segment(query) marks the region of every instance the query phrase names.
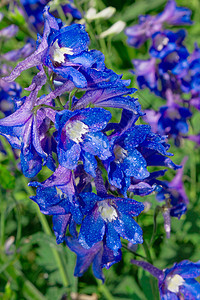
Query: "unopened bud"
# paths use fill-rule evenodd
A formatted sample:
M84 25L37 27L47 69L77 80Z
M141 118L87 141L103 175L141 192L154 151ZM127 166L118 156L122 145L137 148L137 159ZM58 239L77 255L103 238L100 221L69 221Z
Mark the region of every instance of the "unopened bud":
M113 34L117 34L124 30L124 29L126 25L126 23L122 21L119 21L117 22L110 27L109 29L105 31L100 34L100 38L104 38L108 36Z

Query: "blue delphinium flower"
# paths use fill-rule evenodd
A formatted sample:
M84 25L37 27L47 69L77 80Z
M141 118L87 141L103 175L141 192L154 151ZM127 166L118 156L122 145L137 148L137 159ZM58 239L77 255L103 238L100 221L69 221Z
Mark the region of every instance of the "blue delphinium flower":
M82 223L79 235L79 241L84 248L89 249L96 243L103 240L105 234L107 247L114 251L118 251L121 247L120 236L134 244L141 243L143 242L142 235L142 230L138 224L134 221L132 217L138 216L144 208L143 204L136 201L132 199L115 197L108 195L102 195L101 197L93 193L81 193L80 196L84 203L85 203L84 212L86 215Z
M83 215L80 208L80 204L78 196L76 192L73 176L71 171L61 166L59 166L53 174L48 179L41 183L39 182L32 182L28 184L32 186L37 187L37 191L36 196L31 197L38 205L42 213L49 215L53 215L53 229L56 236L56 240L58 244L63 242L65 237L66 231L69 224L70 233L74 236L78 235L76 234L76 224L80 224L82 221Z
M134 125L125 131L121 135L117 134L111 138L111 142L112 148L114 155L108 159L105 163L106 168L108 172L108 177L110 184L120 189L123 194L126 195L126 192L131 183L131 177L134 177L136 179L143 179L148 177L149 175L147 168L148 165L158 165L165 166L176 169L177 168L167 156L173 155L167 151L169 147L165 142L165 138L162 137L151 132L150 126L146 125Z
M28 23L32 24L32 27L40 33L41 29L42 28L44 24L43 15L43 11L45 7L50 1L51 0L20 0L21 4L22 4L25 11L24 18L25 16L26 20L28 15ZM73 0L69 0L67 4L61 4L61 6L65 15L70 14L73 18L77 19L81 19L82 15L81 14L75 6L73 2ZM57 16L58 13L55 11L53 11L53 15Z
M77 87L82 88L87 86L87 80L84 71L87 75L87 69L93 68L97 71L101 71L105 69L104 61L104 57L102 53L96 50L88 51L89 37L85 30L85 26L78 24L74 24L70 26L64 26L60 20L53 17L49 12L49 7L45 7L44 12L44 18L45 20L43 36L42 37L38 36L37 42L38 46L37 50L31 55L17 65L10 75L5 80L12 81L20 75L22 71L42 64L50 68L50 70L64 78L71 80L75 85ZM77 39L73 39L75 35Z
M144 120L150 124L151 126L152 124L153 131L162 135L164 134L168 136L169 138L173 138L176 146L180 146L181 138L188 132L189 126L187 119L189 119L192 115L192 114L188 108L184 107L182 107L174 101L175 95L173 95L171 90L169 88L166 92L167 101L166 106L164 106L160 107L159 112L155 112L147 110L146 111L146 115L144 116Z
M160 201L166 200L169 201L170 205L169 210L171 216L180 218L187 210L187 206L189 202L187 195L184 188L183 180L183 176L184 166L187 160L187 157L185 157L182 162L181 164L182 168L179 169L171 182L164 181L164 182L160 181L159 184L160 188L156 188L158 192L156 198Z
M79 194L83 202L82 209L83 213L86 215L82 223L80 230L78 239L82 246L87 249L91 248L96 243L104 240L107 247L117 253L121 246L120 236L134 244L141 243L143 242L142 234L142 230L138 224L133 219L134 216L138 216L144 208L143 204L132 199L116 197L108 195L101 174L101 172L98 168L96 172L95 184L97 195L91 192Z
M84 246L83 248L76 238L73 238L67 237L66 240L67 245L71 250L77 254L77 260L75 269L74 274L74 276L82 276L85 271L89 268L90 264L94 265L93 266L93 273L96 278L101 279L103 283L104 281L104 276L102 271L102 267L108 269L115 263L119 262L121 259L121 250L115 251L115 252L110 249L106 245L103 241L97 243L89 249L85 249Z
M175 263L172 268L168 268L162 271L149 263L144 261L131 260L131 263L141 267L148 272L158 279L158 283L160 294L161 300L181 300L185 299L192 300L196 300L200 299L200 283L193 278L200 276L200 261L194 263L187 260L182 261L179 263Z
M70 169L74 169L77 165L79 159L81 158L83 161L85 169L91 175L95 176L95 170L97 166L96 160L94 156L98 156L102 160L106 160L111 154L109 142L106 136L101 132L106 126L111 117L111 113L101 108L84 108L86 109L76 110L73 112L68 110L64 110L56 114L56 120L55 125L58 131L58 137L57 135L58 144L57 148L58 156L59 163L63 166Z
M17 107L16 108L16 103L20 98L22 90L21 86L17 83L14 82L12 83L7 82L1 79L0 80L0 111L4 113L5 116L7 116L14 112ZM5 65L1 65L1 68L0 75L2 75L4 69L7 70L7 66Z

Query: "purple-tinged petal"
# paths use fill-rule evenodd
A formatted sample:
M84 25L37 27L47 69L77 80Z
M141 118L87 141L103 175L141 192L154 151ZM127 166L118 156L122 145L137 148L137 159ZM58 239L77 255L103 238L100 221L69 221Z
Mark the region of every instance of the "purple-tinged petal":
M156 278L161 280L164 276L164 275L163 271L154 266L147 262L143 261L138 261L133 259L132 258L131 263L143 268L144 270L149 272L151 274Z
M179 25L177 26L184 25L191 25L192 23L192 21L190 19L191 12L188 8L182 7L178 7L176 6L176 2L173 0L169 0L166 5L164 11L161 13L156 17L156 21L161 22L166 22L171 25Z
M93 263L93 268L92 266L94 276L99 279L104 283L105 278L104 277L102 270L102 256L104 252L104 248L102 247L94 258Z
M187 260L185 260L178 263L176 264L173 273L175 274L179 274L185 279L194 278L200 276L200 261L198 261L195 263L191 262Z
M121 251L121 249L118 250L113 252L111 249L109 249L105 244L104 246L104 250L102 260L102 267L106 267L104 268L109 269L113 264L118 262L120 261L122 256Z
M84 272L88 269L90 265L98 254L102 255L102 243L100 242L96 244L92 247L90 249L86 249L81 246L77 239L67 237L66 240L66 242L68 246L71 250L77 254L77 260L75 269L74 274L76 276L82 276ZM99 274L99 267L97 272L97 266L96 265L97 261L96 260L95 267L96 271L95 273L95 277L97 274L97 278L103 280L103 276L101 271ZM100 257L99 259L96 259L99 261ZM98 275L102 275L101 277Z

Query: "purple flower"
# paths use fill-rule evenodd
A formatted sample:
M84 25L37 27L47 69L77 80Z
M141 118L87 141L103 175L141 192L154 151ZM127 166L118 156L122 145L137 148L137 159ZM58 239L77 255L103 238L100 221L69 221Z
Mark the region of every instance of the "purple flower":
M163 23L167 23L171 25L191 25L192 23L190 19L191 12L189 9L181 7L177 7L175 1L173 0L169 0L163 12L159 14L156 16L152 16L148 15L139 17L139 24L126 28L125 33L128 37L128 41L127 39L128 44L136 48L138 48L143 45L143 44L147 39L151 38L154 33L162 31L163 27Z
M35 29L39 32L41 32L41 28L43 27L43 10L45 6L46 5L51 1L49 0L20 0L21 4L22 4L25 11L24 17L25 16L29 24L31 24L34 29L35 26ZM70 14L73 18L77 19L81 19L81 14L78 10L74 5L73 0L68 0L69 3L61 5L62 8L65 15ZM53 15L57 16L58 15L57 11L53 11Z
M176 146L180 146L180 139L188 132L188 128L189 126L187 120L189 118L193 115L192 114L188 108L182 107L174 101L175 95L173 95L171 90L169 88L166 92L167 101L167 105L165 106L160 107L160 108L159 112L155 112L147 110L144 119L147 122L151 125L152 125L154 132L158 133L162 135L164 134L168 136L169 138L173 138Z
M76 110L73 112L66 110L60 112L56 114L56 121L55 125L58 131L58 137L57 135L58 144L57 148L58 156L59 163L63 166L69 169L74 169L77 165L79 159L83 159L84 166L86 171L93 176L95 176L95 170L97 166L96 160L94 156L98 156L101 160L105 160L112 155L110 151L109 141L105 135L101 132L106 126L111 117L111 113L101 108L87 108L80 110Z
M186 49L182 44L183 40L185 39L186 33L183 29L181 29L175 33L171 31L167 30L166 30L162 32L156 32L152 37L152 45L149 51L151 55L153 57L162 59L168 55L175 51L177 53L181 52L180 58L183 59L187 58L189 54Z
M135 71L133 72L137 77L138 84L141 89L147 87L152 91L154 91L157 87L157 83L158 77L156 73L156 60L153 56L152 58L148 60L144 60L134 59L133 62L135 69Z
M183 181L183 176L184 166L187 160L187 157L185 157L182 162L181 164L182 168L179 169L171 182L164 181L164 182L160 181L159 185L163 187L159 190L158 188L158 193L156 197L159 201L166 200L166 201L170 200L170 205L169 212L171 216L180 218L187 210L187 206L189 202L188 198L185 191Z
M84 246L83 248L76 238L74 238L67 237L66 242L68 246L71 250L77 254L77 260L75 269L74 274L74 276L82 276L85 271L87 270L91 263L93 266L93 272L95 277L102 280L104 283L104 276L102 272L102 268L104 268L108 269L115 263L119 262L121 259L121 250L119 250L115 252L108 248L103 242L99 242L97 243L89 249L85 249Z
M7 116L11 114L11 113L15 111L16 107L17 100L19 100L22 90L19 84L14 82L15 83L10 83L0 79L0 111L4 113L6 117ZM2 65L1 67L3 67Z
M193 22L190 20L191 12L188 8L182 7L178 7L176 6L176 2L173 0L169 0L163 12L158 15L157 17L157 21L162 23L165 22L171 25L178 25L176 26L185 25L191 25Z
M18 31L18 26L17 26L13 24L9 26L0 30L0 38L9 39L16 35Z
M131 263L141 267L148 272L158 279L158 282L161 300L179 300L186 299L195 300L200 299L200 283L193 278L200 276L200 261L195 263L185 260L179 263L174 263L173 267L165 269L163 271L155 267L148 262L142 261L131 260Z

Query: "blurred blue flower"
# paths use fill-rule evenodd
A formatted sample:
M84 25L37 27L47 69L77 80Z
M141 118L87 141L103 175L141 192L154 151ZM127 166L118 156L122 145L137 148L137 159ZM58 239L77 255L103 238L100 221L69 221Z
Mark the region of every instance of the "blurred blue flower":
M175 0L169 0L166 5L165 10L156 16L147 15L143 17L143 15L139 17L139 24L129 27L125 29L125 33L128 37L127 43L131 46L138 48L143 45L146 40L152 37L155 33L163 30L163 24L166 23L172 25L191 25L192 23L190 19L191 11L187 8L181 7L177 7Z

